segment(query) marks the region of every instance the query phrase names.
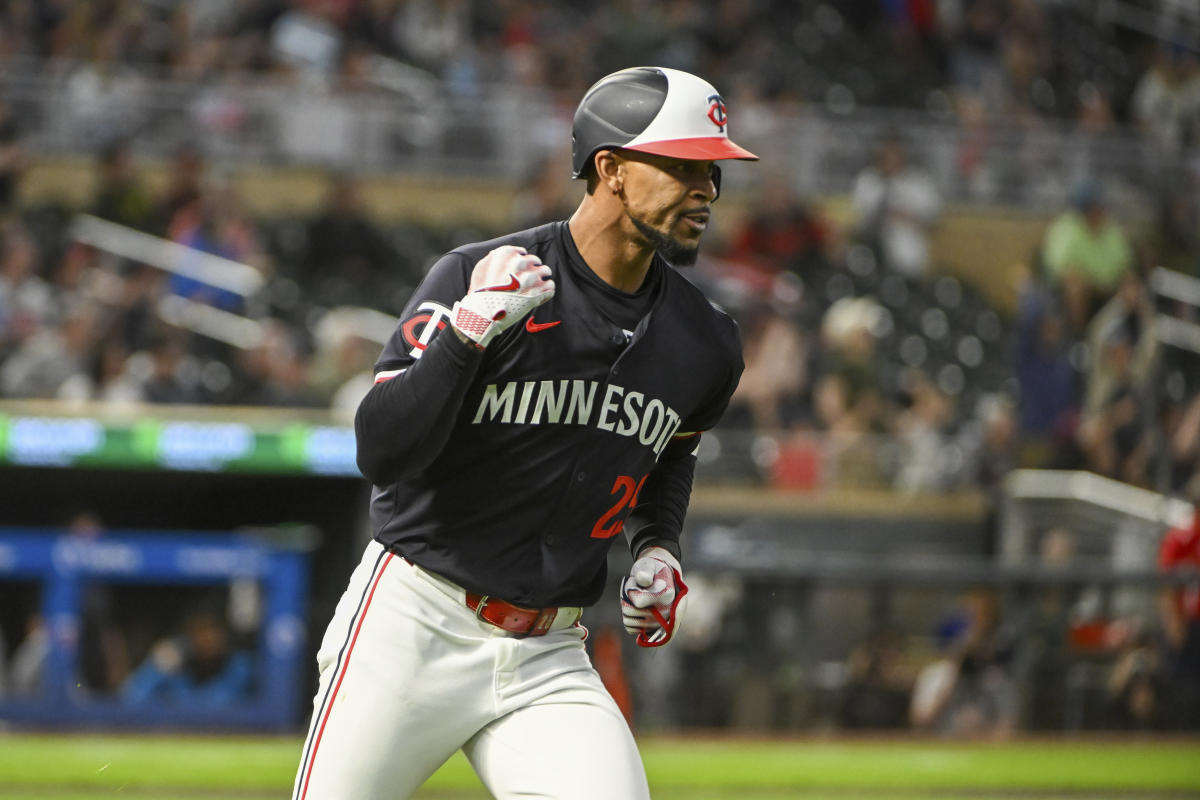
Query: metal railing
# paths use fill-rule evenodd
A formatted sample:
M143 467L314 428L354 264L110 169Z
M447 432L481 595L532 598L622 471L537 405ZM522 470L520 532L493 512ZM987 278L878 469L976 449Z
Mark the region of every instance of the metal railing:
M93 153L116 137L129 137L140 155L162 158L184 142L201 143L211 157L229 165L307 164L360 172L397 171L438 174L467 174L502 180L518 180L537 160L569 144L571 119L546 91L493 83L477 96L458 95L434 77L382 60L368 88L354 91L337 90L324 83L281 84L256 75L235 76L216 83L193 84L169 81L144 70L119 65L104 72L92 65L12 61L0 63L0 92L18 111L32 150L43 155ZM1127 127L1096 134L1053 119L1022 123L996 116L977 124L961 124L951 113L857 108L840 113L824 108L746 107L734 124L738 139L775 165L771 172L790 179L807 194L824 195L848 192L857 173L870 160L879 137L890 130L903 133L914 159L930 171L948 201L1014 205L1037 211L1060 207L1075 181L1097 175L1120 188L1113 194L1133 209L1180 168L1185 154L1165 151ZM734 192L763 177L757 170L728 169L727 186Z

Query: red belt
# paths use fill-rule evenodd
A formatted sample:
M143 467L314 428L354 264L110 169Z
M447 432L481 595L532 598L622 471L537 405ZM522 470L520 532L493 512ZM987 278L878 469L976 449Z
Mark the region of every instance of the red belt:
M466 595L466 605L480 618L506 631L522 636L541 636L548 632L556 617L559 609L555 607L533 609L517 606L500 599L468 591Z

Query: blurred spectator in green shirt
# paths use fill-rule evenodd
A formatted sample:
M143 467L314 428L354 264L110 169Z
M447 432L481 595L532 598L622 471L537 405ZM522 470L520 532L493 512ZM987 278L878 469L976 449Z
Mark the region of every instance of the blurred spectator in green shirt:
M1099 183L1088 180L1073 191L1073 207L1057 216L1050 225L1043 241L1042 258L1047 277L1062 297L1072 333L1077 337L1081 336L1095 311L1115 294L1124 276L1134 267L1134 252L1129 239L1118 222L1109 216Z

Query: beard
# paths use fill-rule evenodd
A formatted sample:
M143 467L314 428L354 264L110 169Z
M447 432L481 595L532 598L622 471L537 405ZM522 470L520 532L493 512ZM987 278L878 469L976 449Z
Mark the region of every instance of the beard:
M666 261L675 267L691 266L695 264L698 258L699 245L689 246L635 218L630 216L631 221L637 229Z

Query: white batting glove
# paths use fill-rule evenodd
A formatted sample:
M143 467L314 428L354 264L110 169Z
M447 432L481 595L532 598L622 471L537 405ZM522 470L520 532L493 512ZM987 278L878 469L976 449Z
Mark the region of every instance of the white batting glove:
M494 249L477 263L472 273L468 294L453 305L451 318L454 327L482 349L497 335L523 318L535 308L551 298L555 290L550 268L544 265L537 256L527 253L523 248L507 245Z
M645 548L634 563L628 576L622 581L621 608L625 631L637 635L637 644L644 647L656 647L667 643L673 637L683 610L681 603L688 592L678 560L662 546Z

